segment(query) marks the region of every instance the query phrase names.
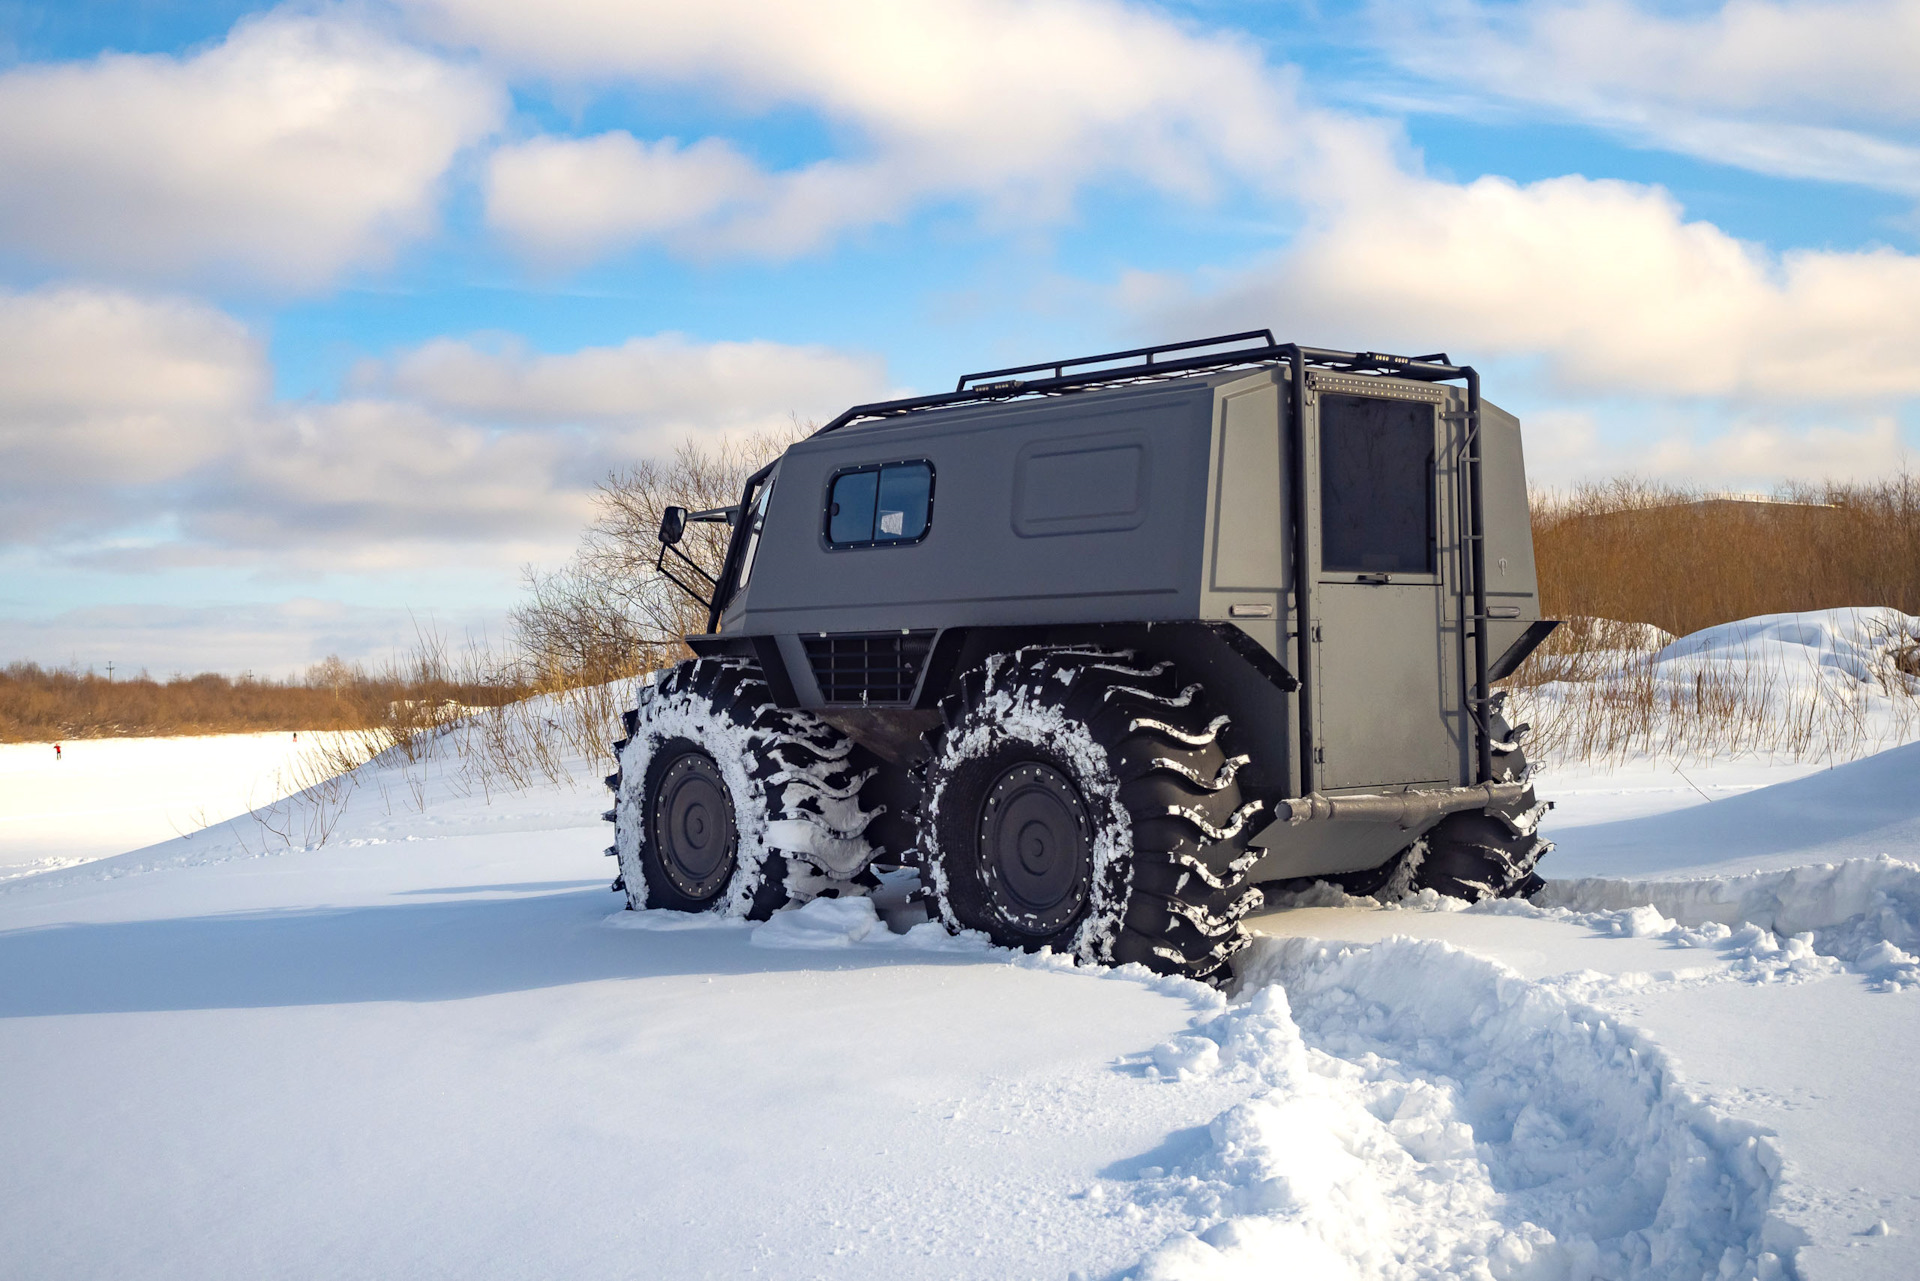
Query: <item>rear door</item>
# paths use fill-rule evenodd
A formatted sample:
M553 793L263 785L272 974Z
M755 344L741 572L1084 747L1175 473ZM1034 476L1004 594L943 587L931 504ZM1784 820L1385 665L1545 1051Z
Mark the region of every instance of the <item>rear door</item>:
M1440 477L1436 464L1441 444L1438 396L1410 387L1404 395L1348 388L1359 380L1347 379L1312 396L1315 584L1318 786L1330 789L1451 781L1458 768L1456 740L1446 704Z

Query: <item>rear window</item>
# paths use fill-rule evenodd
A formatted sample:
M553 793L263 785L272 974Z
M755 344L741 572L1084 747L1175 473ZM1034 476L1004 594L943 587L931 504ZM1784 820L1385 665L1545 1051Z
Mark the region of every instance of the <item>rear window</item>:
M934 470L926 459L855 467L836 472L829 485L826 518L827 540L832 547L857 547L912 543L924 537L930 525Z
M1378 398L1326 395L1321 400L1320 439L1323 571L1432 573L1434 566L1435 522L1434 499L1435 420L1433 407L1427 403Z

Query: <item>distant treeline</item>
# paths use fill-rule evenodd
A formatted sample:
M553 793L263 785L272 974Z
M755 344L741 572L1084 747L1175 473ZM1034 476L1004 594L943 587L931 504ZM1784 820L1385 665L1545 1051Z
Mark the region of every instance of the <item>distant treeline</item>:
M1634 481L1621 481L1533 497L1533 524L1543 615L1552 618L1595 617L1654 625L1675 635L1762 614L1852 606L1890 606L1920 616L1920 479L1903 474L1881 482L1790 487L1767 503Z
M431 719L433 710L451 703L469 706L497 705L525 696L527 688L514 680L450 675L444 663L420 660L411 668L372 672L332 657L290 680L235 679L212 673L155 680L146 674L110 679L95 672L18 662L0 669L0 741L15 742L121 736L182 735L287 730L358 730Z

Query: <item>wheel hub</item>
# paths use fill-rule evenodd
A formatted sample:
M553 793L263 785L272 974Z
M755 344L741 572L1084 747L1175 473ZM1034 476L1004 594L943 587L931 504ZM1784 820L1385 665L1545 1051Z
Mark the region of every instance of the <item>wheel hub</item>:
M662 868L679 893L701 901L715 895L725 884L733 869L737 844L737 828L729 791L714 761L703 752L691 751L676 757L663 772L653 802L653 835Z
M1086 901L1092 866L1092 826L1085 803L1066 775L1044 763L1030 761L1013 764L999 775L983 800L979 829L979 849L990 901L997 915L1014 930L1038 938L1057 933L1074 919Z

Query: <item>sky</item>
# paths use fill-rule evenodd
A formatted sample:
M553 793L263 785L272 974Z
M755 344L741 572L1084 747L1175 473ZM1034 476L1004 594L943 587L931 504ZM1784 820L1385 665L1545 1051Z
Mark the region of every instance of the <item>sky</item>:
M39 5L0 0L0 658L123 670L294 673L328 655L379 662L427 631L499 643L526 571L564 563L610 470L698 441L822 420L863 399L945 389L960 372L1255 327L1315 346L1451 355L1482 368L1487 397L1522 416L1533 482L1558 487L1623 475L1723 489L1885 476L1913 466L1920 424L1920 0L1649 5L1629 0L1127 4L1102 1L753 0L374 0L270 6L157 0Z

